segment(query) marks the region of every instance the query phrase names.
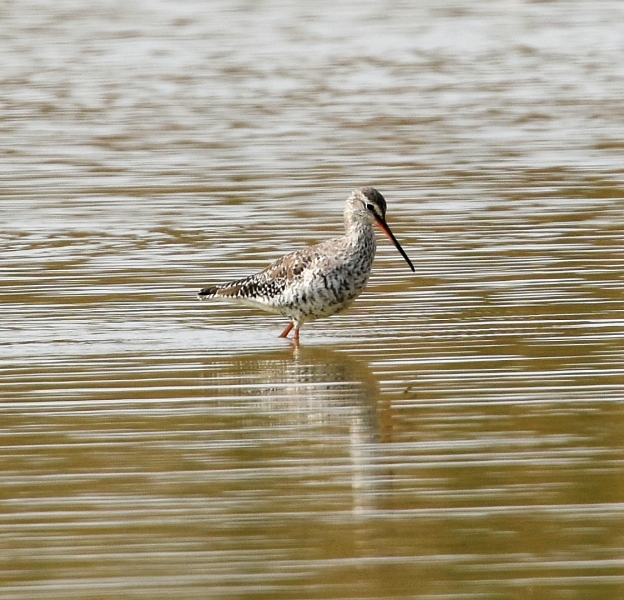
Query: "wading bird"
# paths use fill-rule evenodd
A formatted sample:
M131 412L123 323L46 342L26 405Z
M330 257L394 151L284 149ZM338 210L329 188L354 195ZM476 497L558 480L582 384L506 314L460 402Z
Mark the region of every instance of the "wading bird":
M211 298L225 299L287 317L291 321L279 337L287 337L294 326L294 343L298 346L300 329L305 322L330 316L348 308L364 289L369 278L376 249L376 241L373 225L377 224L405 259L411 270L415 271L414 266L386 223L386 200L375 188L365 187L354 190L347 200L344 212L344 235L295 251L280 258L259 273L231 282L201 289L198 294L200 300Z

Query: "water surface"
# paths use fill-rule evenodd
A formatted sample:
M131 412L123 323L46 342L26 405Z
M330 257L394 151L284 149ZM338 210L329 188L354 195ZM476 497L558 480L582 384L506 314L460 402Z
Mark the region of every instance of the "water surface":
M624 9L620 2L495 2L343 3L99 2L91 7L69 0L59 3L13 2L1 9L0 232L0 412L0 596L8 598L229 598L618 599L624 595L624 422L623 183ZM203 285L250 274L286 252L340 232L342 206L352 187L372 183L387 197L390 224L416 266L416 276L383 237L367 291L348 313L305 326L298 351L279 337L284 319L225 304L198 303L194 292Z

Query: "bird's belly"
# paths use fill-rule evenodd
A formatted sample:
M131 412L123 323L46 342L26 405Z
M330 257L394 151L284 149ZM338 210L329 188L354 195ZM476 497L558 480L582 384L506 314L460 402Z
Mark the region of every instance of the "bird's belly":
M280 308L282 314L297 321L302 322L330 316L348 308L365 288L368 279L369 271L360 273L333 271L327 273L320 270L308 272L301 280L288 287L284 291Z

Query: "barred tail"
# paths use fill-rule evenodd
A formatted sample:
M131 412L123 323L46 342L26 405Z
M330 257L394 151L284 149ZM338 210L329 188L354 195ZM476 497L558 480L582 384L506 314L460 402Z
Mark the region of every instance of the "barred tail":
M200 300L211 298L219 298L228 299L243 304L262 308L271 312L280 312L276 307L279 303L287 282L285 277L273 278L262 272L251 276L231 282L201 289L197 295Z
M235 299L243 298L247 297L249 284L254 280L254 276L251 276L238 280L219 285L203 288L198 292L197 297L201 300L209 298L219 297Z
M211 286L213 287L209 287L201 289L197 294L197 298L200 300L204 300L204 299L213 297L216 295L218 288L217 286Z

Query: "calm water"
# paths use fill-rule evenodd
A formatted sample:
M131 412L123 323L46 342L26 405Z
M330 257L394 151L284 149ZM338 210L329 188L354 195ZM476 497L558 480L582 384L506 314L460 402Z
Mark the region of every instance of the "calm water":
M40 2L25 0L0 7L0 302L0 597L20 599L114 598L603 599L624 598L624 103L624 2L555 1L287 2L150 1ZM304 327L299 351L278 337L285 320L226 304L198 303L193 294L201 286L252 273L285 252L340 232L342 204L353 186L374 183L389 201L388 220L418 269L413 276L398 253L382 238L369 288L348 313Z

